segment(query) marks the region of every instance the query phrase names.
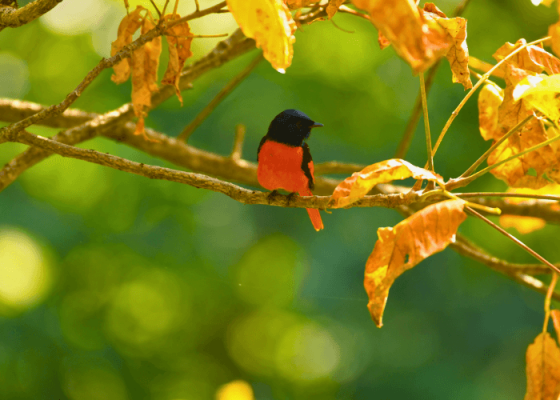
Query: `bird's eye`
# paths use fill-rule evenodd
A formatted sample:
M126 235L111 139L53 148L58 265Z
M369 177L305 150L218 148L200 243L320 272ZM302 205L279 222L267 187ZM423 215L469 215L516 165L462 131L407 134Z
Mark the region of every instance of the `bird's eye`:
M302 123L299 121L297 121L296 124L297 128L300 129L302 128Z

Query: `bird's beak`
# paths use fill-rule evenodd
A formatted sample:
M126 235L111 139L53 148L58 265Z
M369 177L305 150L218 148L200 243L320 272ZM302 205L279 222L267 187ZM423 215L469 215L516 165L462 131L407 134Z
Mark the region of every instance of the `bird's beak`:
M310 127L312 128L321 127L325 126L323 124L316 122Z

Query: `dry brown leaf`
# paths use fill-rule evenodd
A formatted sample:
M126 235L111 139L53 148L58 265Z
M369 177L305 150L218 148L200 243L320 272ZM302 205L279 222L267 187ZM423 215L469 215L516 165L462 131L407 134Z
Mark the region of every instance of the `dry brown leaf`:
M263 55L276 70L283 73L291 64L293 53L293 44L295 41L293 34L296 29L295 23L287 7L282 0L227 0L228 7L245 36L255 39L257 47L263 49Z
M417 212L410 217L391 228L379 228L377 232L378 238L373 251L367 260L365 274L364 285L369 298L368 307L372 318L378 327L382 327L382 318L390 288L397 277L407 270L412 268L426 258L444 249L453 241L459 225L466 219L466 215L463 211L464 202L460 200L450 200L431 205Z
M442 177L430 171L415 166L401 159L391 159L368 166L359 172L353 173L351 177L347 178L336 187L331 198L329 205L334 208L339 208L344 207L360 199L368 193L372 188L378 184L385 183L395 180L400 180L412 177L416 179L423 179L435 182L443 185L443 181Z
M329 0L329 2L326 8L326 11L329 19L330 19L335 15L339 8L344 2L346 0Z
M135 134L144 133L144 118L148 109L151 107L151 93L158 90L157 81L157 73L161 51L161 37L157 37L151 41L134 51L131 58L132 76L132 101L135 114L138 118ZM155 27L154 23L148 18L145 18L142 24L142 34L146 33Z
M503 100L503 90L496 85L492 84L487 84L480 91L478 99L479 121L479 128L482 136L486 141L491 139L498 140L503 134L498 129L498 110Z
M452 39L452 44L446 55L452 70L452 79L454 83L461 83L465 90L472 88L472 84L468 67L469 55L466 41L467 35L466 27L467 23L466 19L460 17L452 18L447 18L444 13L440 10L432 3L425 3L424 10L426 18L434 18L444 29Z
M146 8L137 5L137 8L132 12L124 17L119 26L117 39L111 44L111 56L115 55L125 46L132 42L132 36L141 25L143 20L139 13ZM125 82L128 78L130 74L130 68L129 59L126 58L113 66L114 73L111 77L112 81L118 84Z
M544 50L542 47L536 45L532 45L525 48L513 56L501 67L502 71L506 72L507 65L512 65L527 71L538 73L545 71L550 75L560 73L560 60L553 55ZM497 50L493 56L497 61L501 61L503 59L513 51L527 43L524 39L520 39L514 44L506 43Z
M179 86L180 74L187 59L193 55L190 49L193 38L187 21L166 30L165 35L169 51L169 62L163 78L162 79L162 84L166 84L174 86L178 98L182 106L183 102ZM163 17L164 21L171 22L180 18L180 16L175 14L169 14Z
M421 11L412 0L352 0L355 6L368 12L372 22L391 44L397 53L413 68L414 72L423 72L428 68L438 59L447 53L452 44L452 40L442 27L432 19L426 19Z
M560 393L560 350L555 342L547 332L539 334L531 345L528 346L526 357L527 391L525 396L525 400L557 400Z

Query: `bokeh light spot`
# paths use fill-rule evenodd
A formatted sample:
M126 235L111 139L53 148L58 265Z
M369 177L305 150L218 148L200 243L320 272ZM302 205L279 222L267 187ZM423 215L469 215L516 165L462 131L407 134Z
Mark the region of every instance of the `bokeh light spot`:
M120 376L112 368L101 366L89 367L83 365L69 369L64 376L64 384L63 388L69 398L73 400L127 400L128 398L125 384Z
M340 360L340 348L330 333L325 329L315 324L310 323L306 323L294 327L285 333L278 345L277 357L276 361L278 369L282 375L289 379L299 381L311 381L326 378L336 369Z
M110 8L103 0L82 0L78 1L68 1L60 3L52 12L47 13L40 19L47 28L54 32L67 35L75 35L91 31L102 22Z
M252 387L246 382L241 380L237 380L226 384L219 388L216 394L216 400L254 400L254 397Z
M12 311L26 309L38 303L46 293L50 286L52 278L50 268L39 245L27 235L17 230L0 228L0 302ZM5 310L0 306L0 313Z
M0 75L0 97L17 98L23 97L27 92L29 88L29 72L27 64L25 61L9 53L1 52L0 55L0 71L3 71Z

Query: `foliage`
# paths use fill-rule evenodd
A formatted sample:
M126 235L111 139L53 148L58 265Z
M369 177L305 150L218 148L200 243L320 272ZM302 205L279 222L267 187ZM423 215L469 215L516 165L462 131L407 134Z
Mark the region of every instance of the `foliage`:
M550 309L559 267L547 260L558 258L552 226L560 221L559 75L560 30L551 9L535 8L549 19L528 33L515 22L519 35L541 39L511 43L499 35L487 35L482 20L495 12L493 1L461 18L469 1L462 1L450 18L434 4L407 0L239 1L207 4L163 1L111 3L95 0L97 7L115 10L112 31L100 22L95 31L106 57L96 64L91 48L79 61L54 32L61 19L56 13L71 2L38 1L0 4L0 28L18 28L21 38L8 29L0 33L0 58L2 96L53 104L50 108L11 99L0 100L0 157L7 163L0 172L1 207L0 252L0 327L42 333L41 345L0 334L9 346L0 350L0 393L7 398L36 398L39 392L76 399L95 399L101 386L107 399L137 398L335 398L340 387L352 392L389 364L409 366L415 375L430 365L440 376L448 371L428 356L400 365L398 359L430 348L430 339L414 341L408 335L412 320L431 330L407 314L414 290L436 299L429 275L421 279L423 289L398 290L395 279L422 272L406 272L423 261L428 269L462 263L433 255L450 247L546 296L544 329L527 349L527 400L559 397L560 361L557 343L547 331L550 315L558 332L560 311ZM243 159L244 127L238 128L230 156L224 133L238 122L246 123L252 155L268 120L282 108L302 108L340 135L316 140L326 149L319 159L346 158L366 165L325 161L315 166L316 175L332 174L341 179L317 177L315 197L271 196L229 182L257 186L255 164ZM341 265L363 266L368 250L364 280L371 317L380 328L390 289L395 284L386 329L394 322L393 351L371 350L373 333L360 316L347 321L323 299L309 309L304 288L321 287L318 298L333 299L346 278L355 299L356 275L339 279ZM422 110L426 139L414 139L409 161L404 160L408 145L394 157L388 146L399 145L394 131L402 125L401 111L410 109L414 75L419 75L420 93L401 143L409 142ZM272 211L273 206L338 210L317 240L297 225L294 209ZM260 65L260 54L209 102L212 92L237 69L236 59L256 46L275 71ZM401 221L367 210L349 208L382 206L396 209L405 219ZM269 205L252 211L228 199L196 192L195 187L220 192L241 203ZM500 215L500 225L518 229L530 247L483 216ZM66 223L54 224L56 212L31 203L35 197L63 212ZM431 82L443 56L449 63L431 94ZM151 165L158 161L149 155L195 171L187 172ZM100 165L155 179L152 183L103 169ZM142 151L138 155L95 137L110 138ZM509 260L528 261L512 245L516 245L542 264L515 264ZM389 398L412 397L388 382ZM512 7L512 20L524 18L515 7L535 7L521 0ZM355 42L349 46L344 26L356 27ZM202 124L188 145L172 137L190 119L178 137L186 140ZM430 127L445 123L434 146ZM464 274L465 287L478 288L480 281ZM493 141L487 150L472 132L478 126L482 139ZM183 108L160 104L174 94ZM496 388L508 399L522 388ZM44 35L43 49L32 49L28 43ZM82 34L70 47L78 50L90 37ZM471 55L494 54L494 66ZM457 171L470 159L478 159L460 176ZM479 89L477 120L471 96ZM493 257L467 239L480 239ZM332 144L338 139L354 145L347 150ZM393 181L412 178L417 182L398 187ZM478 308L476 316L491 315L491 307ZM94 150L76 146L92 138ZM460 83L466 94L459 95L450 83ZM477 189L464 194L455 190L468 185ZM533 307L543 298L533 297L525 302ZM245 87L226 97L246 78ZM372 77L372 64L384 78ZM455 293L442 289L440 300ZM447 275L439 268L437 283ZM533 319L517 327L535 326ZM413 342L407 351L395 349ZM447 330L445 321L433 323ZM492 290L504 282L489 283ZM355 306L343 306L350 315ZM442 392L431 397L450 398ZM383 53L370 44L377 41ZM212 38L229 37L219 43Z

